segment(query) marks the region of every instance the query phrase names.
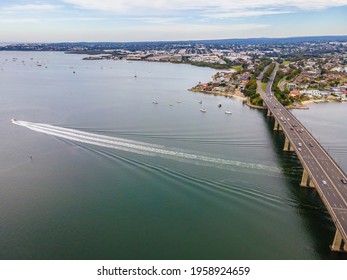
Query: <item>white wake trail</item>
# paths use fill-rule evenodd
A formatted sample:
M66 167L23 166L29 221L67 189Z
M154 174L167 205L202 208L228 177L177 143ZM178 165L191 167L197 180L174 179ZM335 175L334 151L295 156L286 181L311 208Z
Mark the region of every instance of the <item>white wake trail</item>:
M280 169L273 167L259 164L255 164L223 159L189 153L182 151L174 151L176 150L166 148L165 146L157 145L115 137L101 135L82 131L73 129L60 127L41 123L34 123L12 119L12 123L21 126L25 127L34 131L70 140L93 145L115 149L140 154L152 156L159 156L176 159L182 159L197 162L208 163L213 165L232 166L262 170L279 173Z

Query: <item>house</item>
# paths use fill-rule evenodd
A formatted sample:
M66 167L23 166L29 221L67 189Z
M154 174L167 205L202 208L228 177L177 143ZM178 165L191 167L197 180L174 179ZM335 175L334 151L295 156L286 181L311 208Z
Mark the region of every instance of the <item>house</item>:
M297 88L297 85L294 83L289 83L288 82L287 87L289 90L293 90Z
M322 96L322 92L318 90L310 89L312 90L305 90L301 91L302 93L303 94L314 97L320 97Z
M295 99L298 99L300 96L300 92L297 90L292 90L289 94L289 96Z

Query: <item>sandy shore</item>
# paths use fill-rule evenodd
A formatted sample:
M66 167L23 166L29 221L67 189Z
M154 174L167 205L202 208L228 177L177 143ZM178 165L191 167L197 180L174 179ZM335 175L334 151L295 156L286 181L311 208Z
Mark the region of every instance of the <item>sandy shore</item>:
M335 100L308 100L306 101L302 101L302 104L305 105L315 103L323 103L334 102L338 102Z
M237 90L234 92L220 92L208 91L198 90L190 89L190 91L203 93L207 94L218 95L228 97L235 98L239 100L244 101L248 99L243 95L243 93L238 90Z

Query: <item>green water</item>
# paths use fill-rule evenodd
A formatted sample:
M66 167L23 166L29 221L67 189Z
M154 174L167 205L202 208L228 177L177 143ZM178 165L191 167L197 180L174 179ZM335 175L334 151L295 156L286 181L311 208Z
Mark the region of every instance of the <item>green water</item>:
M238 100L189 92L186 90L201 81L208 81L215 70L174 64L116 61L81 61L82 56L48 52L1 52L0 57L0 128L2 137L0 151L0 259L337 259L346 257L330 252L329 247L334 235L334 226L317 193L299 187L302 167L294 154L282 152L284 135L272 131L273 125L263 112L251 109ZM345 131L343 121L346 110L345 104L313 105L312 111L295 112L332 151L342 167L347 170ZM163 150L192 155L191 159L103 147L44 134L11 123L12 118L120 138L124 142L139 141L142 147L159 147ZM332 117L324 118L324 125L317 121L322 109L328 111ZM225 110L232 110L232 115L223 114ZM200 113L201 106L207 109L206 113ZM213 158L209 161L198 160L202 158ZM221 110L216 106L222 102Z

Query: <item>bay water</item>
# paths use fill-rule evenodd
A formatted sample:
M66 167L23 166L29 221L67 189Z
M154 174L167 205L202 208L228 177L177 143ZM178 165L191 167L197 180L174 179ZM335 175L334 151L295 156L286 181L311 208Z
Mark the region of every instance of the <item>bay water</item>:
M83 55L73 55L56 52L0 52L0 128L1 134L0 159L0 259L340 259L346 256L330 252L329 246L334 238L335 228L316 190L299 188L303 168L294 153L283 152L283 134L273 131L273 121L267 118L265 112L248 108L240 100L186 91L199 82L208 82L216 70L180 64L116 61L110 60L90 61L82 60ZM311 104L310 110L294 111L295 115L307 126L343 169L347 171L347 131L345 127L346 104ZM83 132L90 133L93 141L81 141ZM107 146L103 143L104 136L114 141ZM23 121L21 126L15 125L11 120ZM230 110L232 115L224 114L225 110Z

